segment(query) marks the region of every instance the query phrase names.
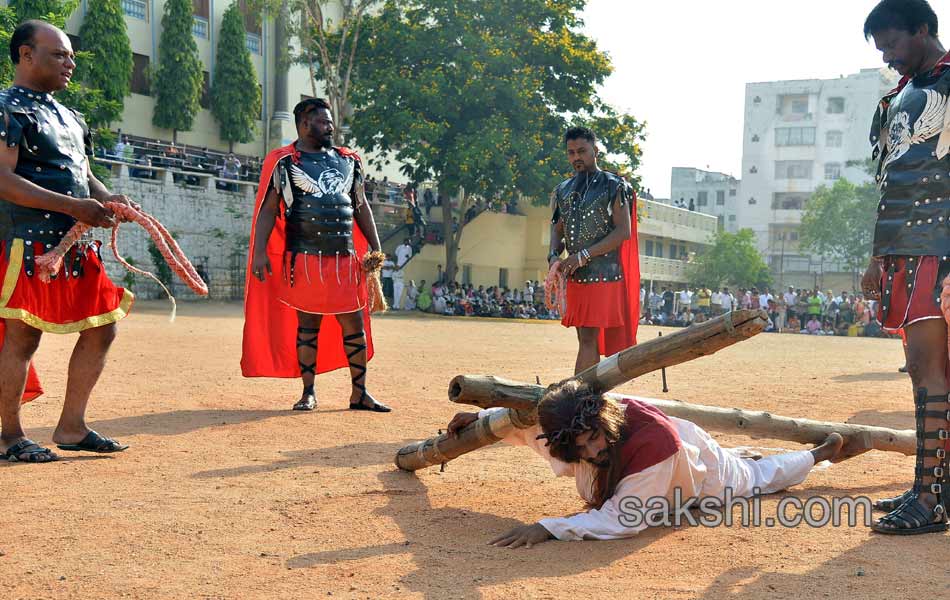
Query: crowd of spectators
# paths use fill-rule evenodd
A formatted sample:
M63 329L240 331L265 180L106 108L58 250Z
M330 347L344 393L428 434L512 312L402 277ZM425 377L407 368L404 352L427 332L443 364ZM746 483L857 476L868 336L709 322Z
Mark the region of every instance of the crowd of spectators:
M383 289L392 310L417 311L442 315L529 319L559 320L560 316L556 309L550 310L545 306L543 287L538 281L526 281L523 287L513 288L502 286L476 286L472 284L460 284L454 281L446 282L440 265L438 280L430 285L424 279L417 285L413 279L403 285L395 278L400 293L398 298L394 298L393 273L396 264L390 261L388 265L384 264L382 276Z
M238 192L238 184L220 180L232 180L236 182L258 182L262 163L259 158L219 152L203 147L191 146L170 141L154 140L122 134L120 129L117 138L117 142L111 150L101 147L97 149L100 158L128 163L130 176L145 179L159 179L157 168L172 170L175 182L183 182L189 185L198 185L200 181L198 175L211 175L221 178L215 183L219 189Z
M768 331L774 332L815 335L863 336L875 337L886 336L876 318L877 302L842 290L837 296L830 290L790 288L780 294L771 289L741 288L734 293L727 286L715 291L706 287L675 289L668 287L648 291L641 286L641 323L670 326L687 326L730 311L740 309L765 309L769 316Z

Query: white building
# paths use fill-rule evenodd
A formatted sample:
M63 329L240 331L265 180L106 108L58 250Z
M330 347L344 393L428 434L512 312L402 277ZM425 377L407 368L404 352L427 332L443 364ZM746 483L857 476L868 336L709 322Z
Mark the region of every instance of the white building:
M731 175L688 167L673 167L671 178L671 203L683 207L694 207L695 211L716 217L719 223L719 228L734 233L737 229L737 204L740 181Z
M755 232L760 250L771 267L778 285L815 286L851 285L850 273L845 278L833 276L841 268L799 251L798 232L805 203L813 191L821 185L832 185L837 178L844 177L857 184L870 178L861 166L847 167L848 161L863 161L870 158L869 133L871 120L879 98L896 84L895 75L885 69L863 69L859 73L828 80L799 80L753 83L746 84L743 139L742 182L736 207L737 229L748 228Z

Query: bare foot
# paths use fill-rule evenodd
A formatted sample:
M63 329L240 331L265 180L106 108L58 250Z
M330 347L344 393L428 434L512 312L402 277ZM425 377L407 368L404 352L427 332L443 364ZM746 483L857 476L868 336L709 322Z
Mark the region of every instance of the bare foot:
M839 434L834 432L829 434L823 443L811 450L816 464L825 460L832 460L837 456L844 444L844 438Z

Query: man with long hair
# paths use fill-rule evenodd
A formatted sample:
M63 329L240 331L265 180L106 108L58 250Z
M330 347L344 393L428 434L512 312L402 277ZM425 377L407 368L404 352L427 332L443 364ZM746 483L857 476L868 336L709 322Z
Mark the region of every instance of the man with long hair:
M884 62L902 76L897 87L880 99L869 137L878 163L876 180L881 194L875 227L872 258L861 282L866 297L880 301L878 315L884 331L906 333L906 365L913 387L918 445L913 487L902 495L875 503L875 508L890 512L871 527L880 533L913 534L948 530L948 471L947 454L950 449L950 405L948 401L948 329L938 300L943 280L950 274L950 239L946 207L950 200L950 174L947 167L950 151L950 55L938 40L938 18L926 0L883 0L868 14L863 31L882 53Z
M513 445L528 446L548 461L557 476L574 476L579 494L591 509L572 516L542 519L538 523L518 527L489 542L497 547L528 547L549 540L618 539L635 535L650 525L649 518L637 518L632 509L649 509L655 499L663 498L673 509L678 495L682 501L700 502L707 498L723 500L777 492L804 481L812 466L823 460L844 460L842 435L833 432L822 444L813 449L755 459L741 457L720 447L708 433L689 421L667 416L657 408L632 398L615 399L592 391L577 382L567 382L548 391L538 407L539 423L533 427L516 430L503 440ZM447 426L453 434L476 419L498 408L478 413L458 413Z

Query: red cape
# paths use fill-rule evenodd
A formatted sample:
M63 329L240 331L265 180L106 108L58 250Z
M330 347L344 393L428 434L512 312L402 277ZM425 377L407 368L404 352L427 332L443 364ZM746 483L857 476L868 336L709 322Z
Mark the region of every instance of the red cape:
M298 325L296 311L278 300L278 290L282 282L286 233L283 204L268 242L266 250L273 272L273 276L266 276L263 282L252 276L251 263L255 241L256 222L277 162L287 156L299 156L293 143L269 153L263 163L252 223L246 278L244 307L245 319L243 334L241 369L245 377L297 378L301 375L297 359L295 339ZM319 331L316 373L322 373L349 366L342 340L342 330L336 318L328 315L323 318ZM353 226L354 249L357 257L364 257L369 244L359 226ZM371 359L374 352L371 333L369 307L364 308L364 322L367 344L367 362ZM346 148L336 148L342 155L360 158L356 153Z
M637 196L633 191L631 205L631 237L622 243L619 252L619 257L624 277L623 282L625 286L625 303L624 312L627 317L624 326L607 329L601 329L598 344L600 354L606 356L612 355L636 344L636 336L640 315L640 277L637 228Z
M26 403L35 399L44 393L37 375L32 361L30 361L29 368L24 392L20 403ZM5 335L5 326L3 320L0 318L0 348L2 348Z

